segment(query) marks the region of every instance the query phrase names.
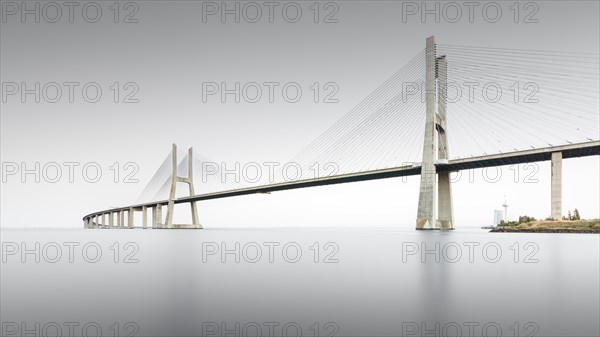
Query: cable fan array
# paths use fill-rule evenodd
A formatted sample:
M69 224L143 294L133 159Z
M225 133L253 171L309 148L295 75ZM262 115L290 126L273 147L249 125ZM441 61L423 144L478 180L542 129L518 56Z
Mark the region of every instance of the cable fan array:
M600 61L598 54L459 46L447 45L437 45L438 53L447 55L448 65L448 131L451 159L583 142L599 139L600 131L599 95L600 85L599 67Z
M600 139L600 69L599 54L447 45L437 45L437 55L446 55L448 64L447 105L447 132L451 159L493 154L590 141ZM425 49L390 77L366 98L289 161L294 166L293 180L312 179L332 174L347 174L408 165L421 162L425 119ZM219 164L194 153L193 170L196 192L201 194L290 181L288 172L280 170L267 181L265 176L256 181L249 181L227 174ZM169 154L140 196L139 202L168 199L171 181L171 154ZM178 175L186 178L188 157L179 153ZM178 188L178 197L187 195L187 189Z

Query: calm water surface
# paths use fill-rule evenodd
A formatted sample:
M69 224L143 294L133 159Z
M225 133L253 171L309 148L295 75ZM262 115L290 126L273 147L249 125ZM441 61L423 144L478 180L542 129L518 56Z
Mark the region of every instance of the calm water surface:
M420 232L412 230L374 229L229 228L197 230L94 230L2 229L1 312L3 335L22 336L28 331L34 335L175 336L439 336L600 336L600 235L491 233L477 229L460 229L450 232Z

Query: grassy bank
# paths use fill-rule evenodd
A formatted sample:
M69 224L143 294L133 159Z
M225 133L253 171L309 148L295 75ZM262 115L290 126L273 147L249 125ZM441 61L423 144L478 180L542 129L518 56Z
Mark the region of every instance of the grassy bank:
M493 232L520 232L543 233L600 233L600 219L593 219L591 220L558 220L560 221L546 220L532 221L516 225L500 226L490 231Z

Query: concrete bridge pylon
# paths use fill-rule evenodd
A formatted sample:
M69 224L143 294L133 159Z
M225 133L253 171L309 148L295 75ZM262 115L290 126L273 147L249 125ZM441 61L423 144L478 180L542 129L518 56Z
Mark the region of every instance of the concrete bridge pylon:
M426 39L426 78L425 89L426 119L423 150L423 157L421 167L421 181L416 226L418 230L454 229L452 195L450 176L448 171L436 173L436 161L449 161L449 149L447 137L447 63L446 56L437 57L434 36Z

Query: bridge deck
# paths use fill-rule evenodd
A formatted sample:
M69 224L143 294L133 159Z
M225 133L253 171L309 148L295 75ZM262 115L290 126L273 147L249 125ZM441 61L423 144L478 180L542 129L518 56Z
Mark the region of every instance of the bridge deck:
M262 193L266 193L303 188L372 180L404 176L417 175L421 173L421 166L404 166L400 167L368 171L311 179L295 181L216 192L181 198L174 200L176 204L194 201L199 201ZM446 164L436 164L437 171L456 171L460 170L534 162L549 160L553 152L562 152L564 158L568 158L600 155L600 141L592 141L583 143L572 144L504 153L451 160ZM111 209L93 213L86 215L83 219L111 212L125 211L131 208L151 207L157 205L166 205L169 200L164 200Z

